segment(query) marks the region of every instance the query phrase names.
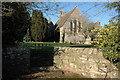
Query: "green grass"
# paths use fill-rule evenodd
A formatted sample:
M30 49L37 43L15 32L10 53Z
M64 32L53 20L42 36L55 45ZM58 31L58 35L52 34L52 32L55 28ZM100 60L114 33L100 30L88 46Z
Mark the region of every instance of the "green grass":
M57 43L51 42L26 42L24 43L23 43L18 44L22 47L29 46L30 48L30 49L34 50L38 50L42 52L53 52L54 51L54 47L71 47L84 48L89 48L94 46L95 45L85 44L71 44L65 43L61 43L55 42Z
M93 45L87 44L72 44L64 43L60 43L56 42L58 43L50 42L26 42L24 43L20 43L20 45L25 46L32 46L36 45L36 46L40 45L43 46L41 45L46 46L59 47L93 47Z

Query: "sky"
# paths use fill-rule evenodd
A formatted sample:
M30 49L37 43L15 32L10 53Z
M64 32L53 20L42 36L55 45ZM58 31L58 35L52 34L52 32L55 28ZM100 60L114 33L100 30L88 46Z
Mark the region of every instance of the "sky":
M1 0L4 2L12 2L10 1L19 2L17 1L22 2L29 2L27 1L32 2L45 2L50 3L59 2L59 5L65 8L61 9L62 10L64 11L64 14L68 12L74 8L75 6L79 6L76 8L78 8L81 14L89 19L89 21L93 22L97 22L97 21L101 22L101 26L105 26L103 25L108 24L110 19L116 15L118 15L117 11L116 13L114 9L106 11L108 10L105 9L108 9L104 7L104 4L109 2L120 1L118 0ZM53 15L49 15L49 16L51 19L51 20L54 24L58 21L60 14L54 14L58 16L57 17ZM43 15L48 19L49 19L45 14ZM96 7L94 6L97 5Z
M110 10L106 10L108 9L103 6L108 2L60 2L59 5L65 8L61 9L62 10L64 11L64 15L65 14L71 10L72 10L76 5L82 15L86 17L90 22L97 22L97 21L101 22L101 26L105 26L104 25L109 23L109 20L113 17L118 14L114 9ZM56 14L58 17L52 15L50 16L51 20L54 24L58 21L60 14Z

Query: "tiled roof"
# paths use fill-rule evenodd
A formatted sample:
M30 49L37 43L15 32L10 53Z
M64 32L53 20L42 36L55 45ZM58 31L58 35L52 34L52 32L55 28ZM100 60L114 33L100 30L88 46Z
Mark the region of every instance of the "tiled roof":
M60 17L58 21L57 21L55 25L57 25L57 29L58 27L62 27L69 17L74 11L76 9L78 9L76 7L64 15Z

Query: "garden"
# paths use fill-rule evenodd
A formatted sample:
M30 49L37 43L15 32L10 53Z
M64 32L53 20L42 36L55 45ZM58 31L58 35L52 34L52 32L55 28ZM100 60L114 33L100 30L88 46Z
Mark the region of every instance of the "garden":
M47 19L44 15L46 12L46 14L51 12L54 14L58 13L58 7L60 10L62 9L58 2L53 4L54 3L31 2L2 2L2 74L3 80L18 80L29 79L50 78L83 78L85 79L86 77L82 75L78 75L70 72L64 71L51 71L55 69L56 68L52 67L54 65L53 60L54 54L57 50L54 49L54 47L62 47L83 48L94 48L101 49L103 53L104 58L105 58L115 65L119 70L120 68L120 15L116 14L112 16L109 16L113 19L109 19L109 22L105 25L98 29L91 30L91 26L89 22L86 24L84 24L88 26L83 30L83 34L87 36L88 34L91 35L92 39L91 44L85 44L65 43L59 43L59 32L53 28L54 24ZM116 10L113 12L118 13L120 10L120 2L113 2L106 4L102 4L99 8L103 7L103 9L107 9L107 11L112 10ZM52 25L51 28L48 24ZM48 9L50 5L51 9ZM101 11L100 14L102 11L98 9L97 9L97 10ZM53 11L51 10L55 10L55 12ZM107 20L106 17L105 20ZM44 8L42 7L45 6ZM39 8L40 10L37 9Z

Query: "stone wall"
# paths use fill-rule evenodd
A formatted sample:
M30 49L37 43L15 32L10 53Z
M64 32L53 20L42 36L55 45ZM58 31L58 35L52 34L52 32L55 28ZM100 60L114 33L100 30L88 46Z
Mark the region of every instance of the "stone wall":
M62 17L65 17L66 21L65 20L64 26L63 24L60 28L60 42L75 43L79 43L80 44L85 42L85 38L83 34L82 36L82 32L78 29L81 29L83 21L83 18L81 14L77 8L75 8L71 14L71 15L67 15L67 14ZM68 18L66 17L68 16ZM61 22L63 22L62 20Z
M55 66L60 69L64 71L68 71L79 74L85 76L89 78L118 78L118 70L114 65L104 58L101 51L95 48L81 48L65 47L55 47L56 50L57 48L57 52L55 53L54 60Z

